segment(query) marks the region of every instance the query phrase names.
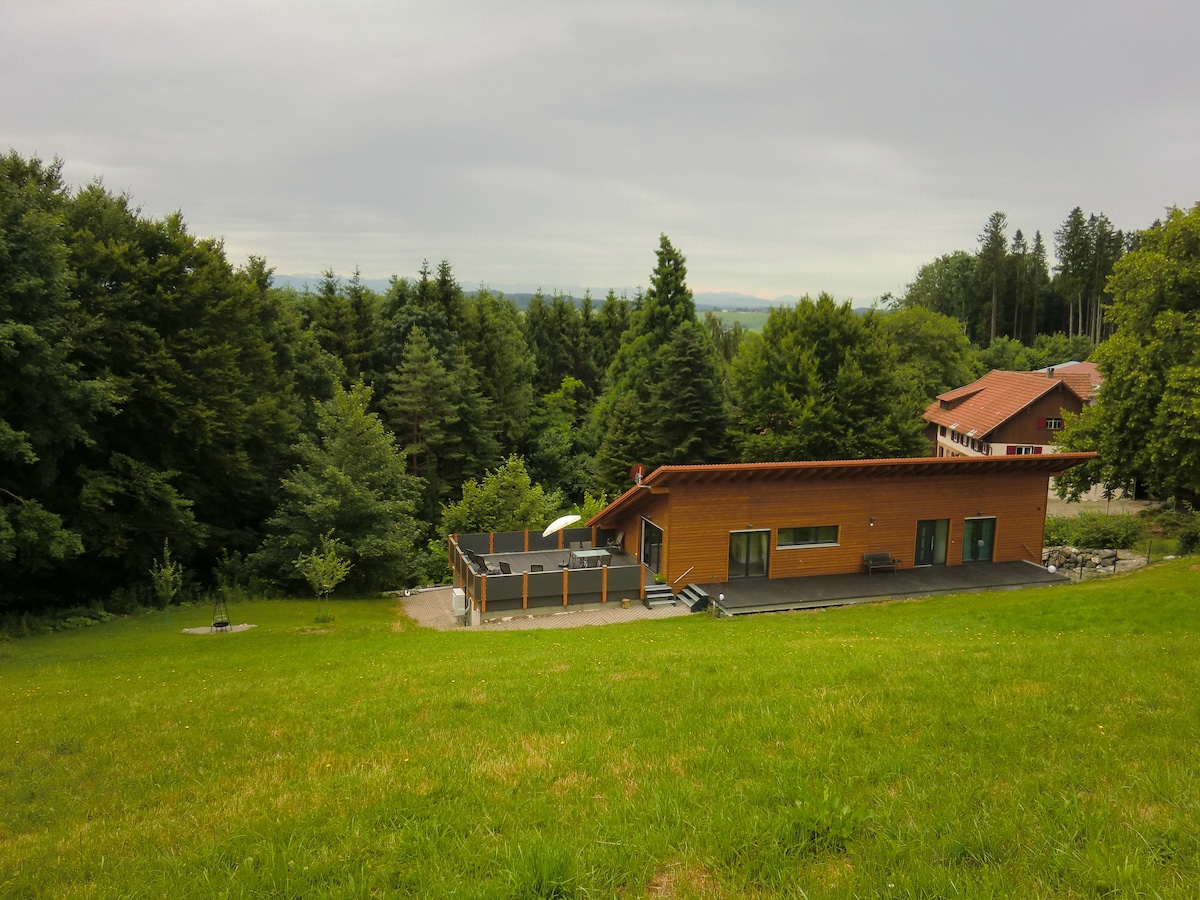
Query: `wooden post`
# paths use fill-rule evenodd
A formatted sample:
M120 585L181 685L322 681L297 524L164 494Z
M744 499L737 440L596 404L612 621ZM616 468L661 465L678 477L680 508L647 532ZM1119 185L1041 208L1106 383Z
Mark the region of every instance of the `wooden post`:
M528 588L529 574L527 570L522 573L523 578L522 593L522 609L528 609Z
M529 531L527 528L524 532L524 552L529 552Z
M562 604L565 608L568 604L568 577L569 569L565 567L562 571L563 579Z
M489 548L488 553L494 553L494 532L489 531L489 545L488 543Z
M602 603L607 603L607 584L609 567L605 564L602 568Z
M486 604L487 600L486 596L487 590L487 578L480 574L479 579L481 583L481 613L486 613Z

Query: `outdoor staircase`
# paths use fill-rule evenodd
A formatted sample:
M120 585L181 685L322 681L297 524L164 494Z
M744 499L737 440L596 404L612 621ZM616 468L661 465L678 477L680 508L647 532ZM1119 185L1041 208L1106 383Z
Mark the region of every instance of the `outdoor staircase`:
M711 599L708 593L702 588L695 584L689 583L682 589L678 595L678 599L688 606L692 612L700 612L706 610L710 604Z
M659 606L672 605L676 605L676 596L668 584L648 584L645 589L645 598L644 603L647 608L653 608Z

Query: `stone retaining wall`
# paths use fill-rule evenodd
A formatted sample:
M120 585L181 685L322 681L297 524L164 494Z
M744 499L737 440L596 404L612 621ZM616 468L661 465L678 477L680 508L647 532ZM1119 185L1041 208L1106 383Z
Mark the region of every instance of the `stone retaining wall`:
M1086 549L1069 546L1045 547L1042 556L1042 566L1047 567L1052 566L1056 569L1074 573L1078 572L1084 575L1095 574L1115 574L1120 560L1119 551L1112 549Z

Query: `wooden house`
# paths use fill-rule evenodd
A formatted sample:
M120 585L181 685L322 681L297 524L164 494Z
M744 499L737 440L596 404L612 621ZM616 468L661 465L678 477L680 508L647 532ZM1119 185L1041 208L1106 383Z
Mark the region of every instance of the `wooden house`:
M728 582L746 578L781 578L863 572L865 553L889 553L902 568L1026 560L1040 564L1049 477L1094 456L1090 453L675 466L659 467L586 523L623 537L624 549L670 584Z
M1036 455L1054 451L1055 440L1064 423L1064 413L1078 414L1092 399L1100 380L1095 364L1074 362L1033 372L993 370L973 383L939 395L925 412L926 432L935 456Z

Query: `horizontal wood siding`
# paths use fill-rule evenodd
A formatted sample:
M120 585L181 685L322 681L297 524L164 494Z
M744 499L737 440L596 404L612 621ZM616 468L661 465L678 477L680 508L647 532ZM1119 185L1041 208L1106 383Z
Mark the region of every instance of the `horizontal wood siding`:
M670 488L670 528L663 524L666 512L656 507L652 520L666 530L665 571L672 584L691 568L685 580L700 583L727 580L729 533L738 530L771 530L769 575L777 578L862 571L862 554L884 550L899 558L905 568L913 565L917 520L950 519L947 565L961 565L963 522L968 517L988 516L997 518L994 561L1040 560L1047 486L1045 475L993 473L984 475L836 479L789 483L680 485ZM778 528L839 525L838 545L777 549ZM628 534L641 534L636 521L621 523Z

